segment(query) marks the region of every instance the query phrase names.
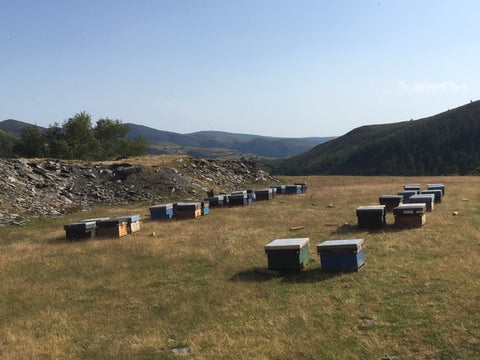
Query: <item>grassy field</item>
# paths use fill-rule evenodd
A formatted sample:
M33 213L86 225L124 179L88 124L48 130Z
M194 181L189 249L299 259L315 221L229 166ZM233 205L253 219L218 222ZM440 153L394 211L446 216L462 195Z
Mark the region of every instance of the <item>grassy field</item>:
M24 227L8 227L0 229L0 359L172 359L177 357L172 349L189 347L188 359L473 359L480 355L480 177L401 178L397 177L328 177L286 178L285 183L306 180L309 186L306 194L282 196L270 201L256 202L250 207L214 209L206 216L193 220L171 221L148 221L148 203L122 207L96 207L93 211L49 219L36 219ZM361 205L376 205L381 194L396 194L406 183L433 183L446 184L445 198L427 217L425 227L418 229L394 229L392 213L387 215L387 228L379 231L358 230L355 209ZM143 220L140 232L118 239L96 239L80 242L66 242L63 225L80 219L104 216L130 215L140 213ZM315 246L325 239L364 238L366 264L360 272L336 274L322 272ZM310 237L309 263L302 272L274 274L268 272L264 245L275 239L289 237ZM295 232L289 229L304 226Z

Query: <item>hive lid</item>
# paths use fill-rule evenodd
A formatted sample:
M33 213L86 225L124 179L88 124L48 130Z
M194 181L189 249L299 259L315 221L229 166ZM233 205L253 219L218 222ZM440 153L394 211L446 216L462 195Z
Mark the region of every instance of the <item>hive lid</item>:
M398 192L398 195L411 194L417 194L417 191L415 190L406 190Z
M100 221L107 220L110 218L108 217L100 217L98 218L94 218L81 220L80 222L95 222Z
M381 194L380 199L401 199L404 198L400 195L382 195Z
M77 230L84 229L91 229L96 227L96 221L80 221L82 222L72 223L64 225L64 230L71 229L79 229Z
M381 210L382 212L385 208L385 205L368 205L366 206L359 206L357 209L357 211L376 211Z
M166 203L168 204L164 204L154 205L149 208L151 210L164 210L168 209L173 208L173 203Z
M401 204L393 209L395 215L396 214L422 214L426 212L426 204L424 203L408 203L406 204Z
M97 225L100 227L110 226L114 226L126 224L127 222L125 218L111 218L113 219L109 219L98 221L97 220Z
M410 202L434 202L434 194L422 193L423 194L418 194L412 195L409 199Z
M201 208L201 202L178 202L174 204L175 209L176 208L194 208L196 209Z
M265 246L265 250L281 250L296 249L300 249L309 243L309 238L287 238L285 239L276 239Z
M125 219L128 223L137 222L135 221L140 221L140 215L136 214L137 215L121 216L117 218L121 219Z
M344 239L340 240L327 240L318 245L317 246L317 251L320 252L326 250L347 250L358 251L362 246L365 240L361 239Z

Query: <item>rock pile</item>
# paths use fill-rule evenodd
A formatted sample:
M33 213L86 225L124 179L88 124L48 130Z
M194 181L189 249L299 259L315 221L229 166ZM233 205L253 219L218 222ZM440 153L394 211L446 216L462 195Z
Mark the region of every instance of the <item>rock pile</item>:
M238 160L226 160L186 159L181 157L176 162L176 167L143 166L127 163L117 163L110 165L77 164L56 160L35 161L26 159L0 159L0 226L12 224L23 224L28 220L28 216L57 216L91 206L95 203L118 204L140 201L147 201L151 202L202 199L209 189L228 192L246 185L257 183L261 185L278 183L276 179L260 169L253 162Z

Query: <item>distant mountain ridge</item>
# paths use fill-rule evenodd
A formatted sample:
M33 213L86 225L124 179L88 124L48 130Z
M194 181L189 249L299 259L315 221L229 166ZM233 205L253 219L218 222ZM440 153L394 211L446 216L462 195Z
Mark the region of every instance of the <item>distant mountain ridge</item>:
M312 175L316 174L335 175L394 175L409 176L467 174L480 174L480 101L476 101L433 116L421 119L381 125L372 125L359 127L340 137L319 145L304 153L285 159L266 161L272 173L287 175Z
M148 151L153 154L163 154L180 153L195 156L216 158L221 157L232 157L237 158L242 157L255 158L259 157L276 158L287 157L304 152L319 144L333 139L333 137L282 138L247 134L240 134L217 131L203 131L184 134L159 130L142 125L126 123L130 128L128 138L136 138L140 136L151 143ZM24 127L33 124L11 119L0 121L0 130L20 136ZM45 130L47 128L39 127Z

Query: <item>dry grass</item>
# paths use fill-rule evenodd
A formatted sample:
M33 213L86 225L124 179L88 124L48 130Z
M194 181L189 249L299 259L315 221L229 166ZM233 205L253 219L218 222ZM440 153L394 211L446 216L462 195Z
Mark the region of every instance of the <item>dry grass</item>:
M93 212L70 215L64 218L39 220L21 228L3 228L0 243L0 267L2 282L0 286L0 357L7 359L54 359L77 358L100 359L174 359L173 348L189 346L193 359L379 359L394 355L404 359L472 359L480 352L480 300L479 177L418 178L382 177L310 177L289 179L285 182L307 180L308 194L278 197L271 201L256 202L250 207L214 209L206 217L181 221L147 221L148 205L137 204L122 208L95 208ZM404 184L442 182L447 186L444 201L428 214L426 225L421 229L395 230L391 213L387 218L389 226L380 232L357 229L355 210L360 205L377 204L379 195L397 192ZM63 224L89 217L125 215L139 212L144 220L140 232L120 239L68 242L64 240ZM365 238L367 266L357 273L335 274L321 272L315 246L325 239ZM267 261L262 247L275 238L310 236L310 261L302 272L273 275L264 271ZM292 232L297 225L304 228Z

